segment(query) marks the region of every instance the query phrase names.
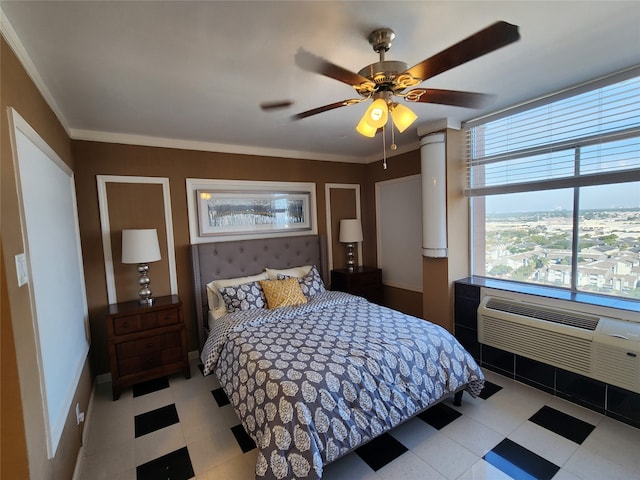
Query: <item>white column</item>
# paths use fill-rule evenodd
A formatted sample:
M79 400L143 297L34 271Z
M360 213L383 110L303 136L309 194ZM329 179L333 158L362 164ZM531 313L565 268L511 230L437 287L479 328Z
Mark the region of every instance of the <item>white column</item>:
M422 137L420 141L422 188L423 230L422 255L426 257L441 258L447 257L447 221L446 198L446 164L445 133L436 133Z

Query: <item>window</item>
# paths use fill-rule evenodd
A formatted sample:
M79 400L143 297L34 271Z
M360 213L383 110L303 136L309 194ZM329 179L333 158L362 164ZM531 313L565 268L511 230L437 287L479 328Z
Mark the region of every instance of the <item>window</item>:
M514 111L467 123L468 170L466 194L471 197L473 258L471 272L475 275L640 299L640 67L611 78L520 107Z

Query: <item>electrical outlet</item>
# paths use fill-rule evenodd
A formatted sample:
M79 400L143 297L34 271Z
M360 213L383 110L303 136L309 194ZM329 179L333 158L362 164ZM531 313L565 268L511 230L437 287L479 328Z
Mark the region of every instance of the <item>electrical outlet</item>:
M77 425L78 425L83 422L84 422L85 415L84 412L81 412L79 403L77 403L76 406L76 411Z

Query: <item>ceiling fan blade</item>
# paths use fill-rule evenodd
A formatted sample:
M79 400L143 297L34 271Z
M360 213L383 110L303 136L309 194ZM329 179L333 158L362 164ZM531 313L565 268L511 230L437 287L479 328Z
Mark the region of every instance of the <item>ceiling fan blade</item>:
M410 90L404 97L407 102L432 103L462 107L474 108L478 108L485 105L495 97L493 95L453 90L431 89L425 89L417 88Z
M265 111L280 109L287 108L294 103L292 100L280 100L277 101L264 102L260 104L260 108Z
M296 64L301 68L308 71L321 74L339 81L354 87L359 86L364 83L373 84L370 79L332 63L305 50L300 48L296 54L295 59Z
M433 56L415 65L404 72L423 81L436 75L514 42L520 38L518 26L503 21L499 21Z
M356 103L358 103L362 100L356 99L354 100L346 100L326 105L313 109L303 112L297 114L292 117L293 120L298 120L321 113L341 107L350 105Z

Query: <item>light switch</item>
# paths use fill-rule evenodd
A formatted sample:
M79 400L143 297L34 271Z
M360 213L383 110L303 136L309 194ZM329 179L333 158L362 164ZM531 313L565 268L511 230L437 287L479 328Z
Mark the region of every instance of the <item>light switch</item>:
M28 282L28 277L26 261L26 257L24 253L22 253L15 256L16 267L18 280L18 286L22 286Z

